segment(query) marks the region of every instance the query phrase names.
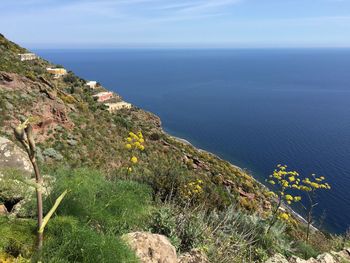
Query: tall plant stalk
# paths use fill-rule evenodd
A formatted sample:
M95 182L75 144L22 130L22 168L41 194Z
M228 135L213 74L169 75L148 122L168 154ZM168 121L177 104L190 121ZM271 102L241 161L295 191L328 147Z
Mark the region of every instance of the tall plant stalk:
M43 236L44 228L66 194L67 190L62 193L60 197L58 197L54 205L44 219L43 216L43 200L42 196L43 180L35 157L36 149L35 143L33 135L33 128L28 118L25 122L14 128L14 133L16 138L24 147L29 157L29 159L33 167L35 175L36 185L37 210L37 229L38 227L37 236L37 247L40 252L43 245Z
M35 155L36 150L35 143L33 136L33 130L32 126L27 119L25 122L14 128L14 132L17 139L24 147L29 157L29 159L33 167L35 175L36 183L36 187L37 209L37 219L38 229L40 229L42 225L43 219L43 211L42 190L43 180L39 170ZM43 233L38 232L37 236L38 240L38 247L39 251L42 247L43 241Z

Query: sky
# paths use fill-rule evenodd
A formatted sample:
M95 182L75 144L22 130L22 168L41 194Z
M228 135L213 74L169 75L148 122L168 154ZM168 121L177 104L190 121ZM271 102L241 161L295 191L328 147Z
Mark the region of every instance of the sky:
M196 47L200 48L215 47L261 48L268 47L350 47L350 0L0 0L0 32L10 39L27 47L38 48L81 48L138 47Z

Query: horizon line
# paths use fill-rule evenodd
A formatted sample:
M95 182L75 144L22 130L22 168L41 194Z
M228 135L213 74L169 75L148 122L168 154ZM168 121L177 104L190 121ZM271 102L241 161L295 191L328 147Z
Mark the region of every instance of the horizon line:
M39 49L43 50L64 49L196 49L200 50L207 49L350 49L350 45L270 45L266 44L256 45L251 44L231 45L210 44L206 45L193 43L194 44L188 44L184 43L178 44L151 43L133 44L114 44L102 45L94 44L72 43L53 44L25 43L20 43L21 46L30 49Z

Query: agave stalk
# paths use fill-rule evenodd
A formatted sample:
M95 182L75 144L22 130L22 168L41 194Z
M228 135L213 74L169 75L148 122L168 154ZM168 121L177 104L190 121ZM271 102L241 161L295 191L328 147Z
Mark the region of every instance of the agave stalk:
M54 205L44 219L43 216L43 203L42 194L43 180L35 157L36 149L35 143L33 135L33 128L30 123L30 119L27 119L25 122L14 128L14 132L15 136L19 142L23 145L28 155L34 170L36 182L37 211L38 232L37 233L38 242L37 246L39 251L40 251L43 245L43 235L44 229L52 215L55 211L66 194L67 190L62 193L57 199Z
M38 229L40 229L42 225L43 219L43 211L42 190L43 180L38 167L35 156L36 147L35 146L35 142L33 136L33 129L30 123L29 118L25 122L14 128L14 132L17 139L24 147L28 155L34 170L36 181L36 186L37 208L37 213ZM38 249L41 249L43 242L43 234L38 232Z

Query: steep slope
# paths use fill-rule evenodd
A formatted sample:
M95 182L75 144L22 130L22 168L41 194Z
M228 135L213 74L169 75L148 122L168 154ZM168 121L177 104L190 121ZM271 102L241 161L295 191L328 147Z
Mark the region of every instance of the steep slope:
M97 92L107 92L105 88L99 85L95 90L86 86L86 80L79 78L72 71L58 78L48 72L47 68L63 67L51 63L41 58L21 62L18 53L30 52L0 36L0 135L15 142L12 127L31 117L34 121L35 138L38 145L37 158L40 162L40 166L55 177L58 182L54 186L57 191L77 182L81 187L73 187L77 194L67 198L73 203L80 198L84 199L77 207L85 213L87 209L91 209L91 218L87 212L83 217L69 206L59 210L55 231L60 231L58 226L67 225L76 229L76 225L85 224L79 233L88 232L91 238L100 238L100 234L112 233L119 235L130 229L150 230L168 236L180 252L187 252L194 248L199 248L208 254L212 262L243 262L247 260L260 262L277 251L288 255L293 251L302 256L307 257L328 250L332 245L328 236L320 232L314 232L310 245L295 240L303 238L303 225L293 219L286 223L281 221L273 229L272 233L265 233L268 218L271 213L271 205L275 202L268 189L258 182L247 172L207 152L202 151L163 132L160 119L153 114L136 107L120 109L114 112L109 112L104 104L93 97ZM150 214L146 225L140 223L141 219L131 226L126 223L114 222L113 212L121 205L119 198L111 211L108 207L112 204L107 199L117 196L116 189L125 191L126 199L131 198L130 204L134 205L139 209L148 211L153 209L142 209L134 203L140 203L130 185L147 193L147 187L151 188L152 204L154 212ZM140 132L143 134L145 148L130 149L128 138ZM112 227L101 216L97 216L95 212L110 218ZM122 100L118 94L114 94L113 102ZM1 195L0 186L0 204L7 202ZM103 191L94 185L94 181L99 183ZM67 219L60 216L73 216L74 220ZM145 193L145 203L148 208L148 197ZM144 213L132 215L139 219ZM97 200L95 204L89 203L90 199ZM107 203L105 210L100 208L105 205L102 201ZM135 181L143 186L134 185Z
M65 158L59 162L66 162L73 166L86 165L97 168L101 168L114 174L127 163L128 153L125 149L125 139L130 131L142 131L147 139L147 148L143 154L137 173L154 173L156 169L170 169L165 167L168 161L174 167L170 170L179 169L186 174L186 180L201 178L208 187L210 195L208 199L216 207L230 203L230 198L227 193L227 189L239 199L245 200L252 196L248 202L242 201L242 205L249 209L263 211L264 189L244 171L208 153L200 151L191 146L175 140L162 131L158 117L135 107L129 110L121 110L113 114L108 113L103 104L98 103L92 98L93 92L84 85L86 81L77 77L71 72L66 76L56 80L46 72L46 68L55 66L40 58L32 61L19 61L17 53L25 51L16 45L7 41L4 37L0 37L1 41L0 78L0 104L2 108L2 113L0 121L0 132L13 139L11 126L30 116L35 116L40 120L35 127L39 146L43 152L48 148L52 148ZM55 162L54 158L45 158L49 162ZM245 195L249 193L254 195Z

